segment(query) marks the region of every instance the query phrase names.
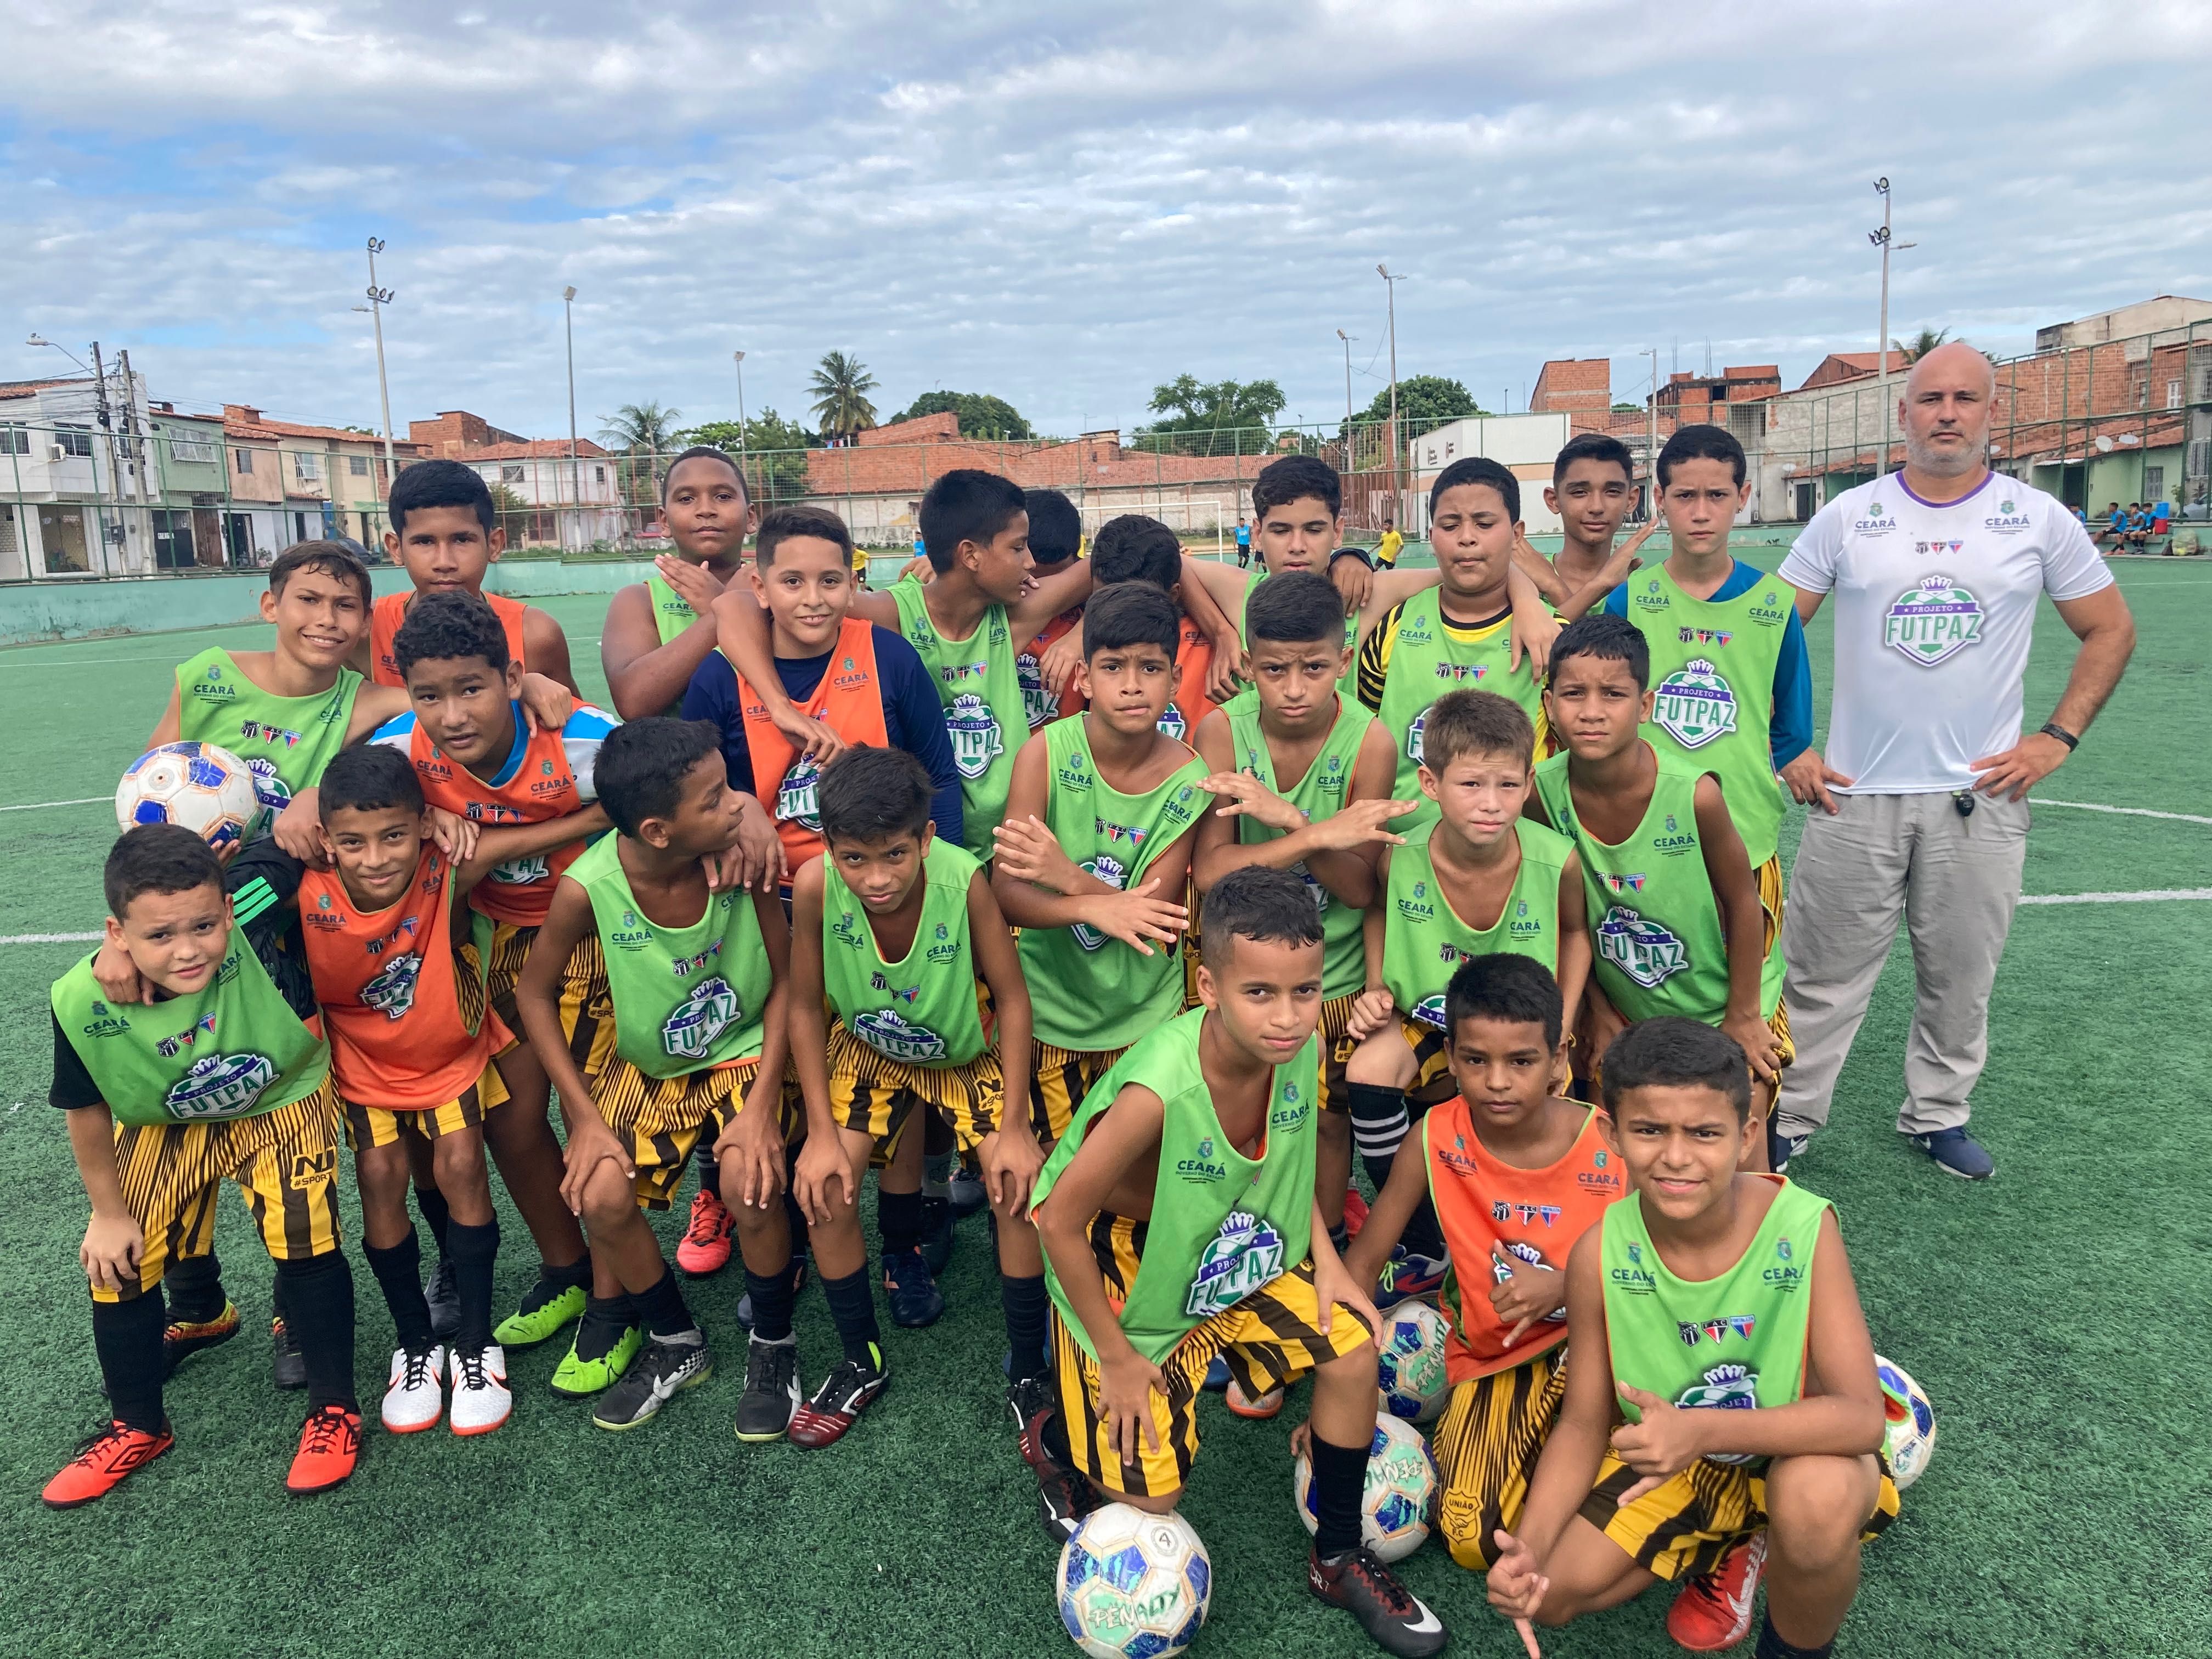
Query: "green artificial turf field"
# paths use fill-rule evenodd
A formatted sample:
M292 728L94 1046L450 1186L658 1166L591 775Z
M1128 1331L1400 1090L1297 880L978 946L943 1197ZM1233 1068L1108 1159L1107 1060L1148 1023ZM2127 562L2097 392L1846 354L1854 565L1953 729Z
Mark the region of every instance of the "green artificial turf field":
M0 835L14 876L0 890L0 988L19 1018L0 1049L0 1238L11 1286L0 1322L16 1403L0 1452L0 1550L9 1565L0 1654L485 1654L1052 1655L1070 1652L1051 1597L1053 1560L1001 1407L1000 1303L982 1222L963 1223L939 1326L886 1337L895 1384L850 1439L829 1452L738 1446L729 1428L744 1355L735 1273L688 1287L723 1369L640 1433L608 1435L546 1389L558 1344L512 1355L515 1415L487 1439L368 1435L360 1474L332 1496L289 1502L280 1487L302 1407L270 1389L264 1337L270 1271L234 1198L223 1198L218 1243L247 1334L185 1367L169 1392L178 1448L106 1501L70 1515L44 1510L37 1490L95 1420L100 1401L76 1248L86 1213L60 1120L49 1108L48 983L84 945L19 938L96 929L112 784L161 708L173 664L210 642L265 645L269 629L246 628L0 651L0 694L16 709ZM1792 1173L1838 1202L1878 1347L1911 1370L1933 1396L1942 1430L1934 1464L1868 1560L1842 1647L1863 1656L2203 1654L2212 1630L2203 1376L2212 1314L2199 1175L2212 1159L2204 1000L2212 969L2212 765L2204 644L2212 626L2212 569L2131 562L2120 570L2142 635L2130 676L2103 720L2041 795L2197 817L2128 816L2054 806L2038 812L2024 886L2030 896L2196 889L2197 899L2022 907L1997 987L1976 1126L2000 1163L1996 1180L1972 1187L1938 1174L1893 1131L1911 988L1900 946L1844 1073L1832 1126ZM1201 1655L1338 1656L1368 1650L1350 1623L1309 1599L1285 1447L1297 1400L1271 1425L1205 1408L1206 1450L1184 1512L1210 1547L1217 1583ZM1470 1576L1431 1542L1404 1571L1455 1631L1455 1654L1519 1654ZM1669 1654L1658 1594L1544 1640L1547 1655ZM356 1249L360 1390L373 1426L391 1328ZM2046 606L2027 688L2031 722L2053 705L2073 643ZM550 600L595 693L601 599ZM811 1291L799 1310L804 1378L811 1387L836 1349L824 1306ZM505 1210L498 1296L511 1304L535 1268L526 1230ZM1811 631L1822 687L1830 666L1827 617Z

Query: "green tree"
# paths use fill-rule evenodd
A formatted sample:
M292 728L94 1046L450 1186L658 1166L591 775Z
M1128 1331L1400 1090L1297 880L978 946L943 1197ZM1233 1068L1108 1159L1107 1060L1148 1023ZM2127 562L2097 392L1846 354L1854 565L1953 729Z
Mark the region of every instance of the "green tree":
M1155 388L1147 408L1160 418L1138 428L1133 438L1136 447L1199 456L1263 453L1272 442L1272 423L1287 403L1286 395L1272 378L1243 384L1232 380L1205 384L1188 373Z
M735 457L742 453L749 492L757 505L763 507L795 501L807 495L808 468L805 451L821 447L822 438L797 423L782 418L771 407L745 421L741 438L739 425L735 420L710 421L676 434L680 447L704 445L721 449Z
M1644 412L1644 405L1634 402L1622 401L1614 403L1610 405L1611 412L1632 414Z
M1950 337L1948 329L1932 329L1923 325L1911 342L1892 340L1892 349L1902 352L1908 365L1916 362L1922 357L1948 342Z
M941 391L928 392L917 398L905 410L891 418L896 422L950 411L957 416L962 436L998 441L1024 441L1036 436L1029 423L1010 404L994 395Z
M617 484L621 498L635 505L658 501L658 482L655 473L660 459L682 447L678 435L681 410L663 405L656 400L622 405L612 417L603 417L599 436L600 442L617 453Z
M1401 380L1397 386L1397 405L1401 421L1408 434L1417 434L1457 418L1486 416L1491 413L1480 406L1461 381L1437 376L1422 374ZM1391 413L1391 395L1387 385L1357 419L1363 422L1387 422Z
M502 483L492 483L488 487L499 523L505 531L509 549L518 548L528 543L535 516L527 501L518 492Z
M877 410L866 394L878 389L878 382L858 359L838 349L825 353L811 377L809 388L817 397L811 411L817 417L819 431L825 436L846 439L878 425Z

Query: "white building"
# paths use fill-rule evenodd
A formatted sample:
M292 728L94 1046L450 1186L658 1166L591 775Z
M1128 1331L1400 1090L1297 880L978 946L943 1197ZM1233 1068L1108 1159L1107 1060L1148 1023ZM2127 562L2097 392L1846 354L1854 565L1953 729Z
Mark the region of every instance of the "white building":
M1512 416L1464 417L1416 438L1409 443L1412 491L1407 523L1400 527L1411 538L1427 534L1427 496L1437 474L1452 462L1472 456L1488 458L1505 466L1522 483L1522 515L1529 533L1555 533L1562 527L1559 516L1545 507L1541 490L1551 483L1555 459L1570 437L1570 415L1565 411Z
M162 500L160 481L149 462L145 442L149 417L143 377L110 373L106 381L108 425L100 423L100 387L91 376L0 384L0 580L143 573L153 568L151 512Z

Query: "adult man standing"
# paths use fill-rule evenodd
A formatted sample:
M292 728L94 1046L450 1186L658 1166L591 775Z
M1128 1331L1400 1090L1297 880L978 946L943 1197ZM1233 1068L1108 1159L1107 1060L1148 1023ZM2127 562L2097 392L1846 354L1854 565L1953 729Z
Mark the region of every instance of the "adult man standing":
M1830 591L1838 595L1828 761L1809 748L1783 772L1796 799L1813 806L1792 872L1783 939L1796 1063L1785 1074L1777 1120L1784 1154L1794 1154L1827 1119L1833 1088L1903 917L1909 921L1917 992L1898 1126L1946 1172L1974 1180L1994 1173L1991 1155L1966 1132L1970 1096L1986 1059L1988 1000L2019 894L2029 817L2027 792L2065 760L2118 682L2135 642L2133 619L2106 565L2073 514L2045 492L1991 473L1984 462L1996 378L1987 359L1956 342L1925 355L1911 368L1899 406L1907 458L1903 471L1844 493L1809 522L1778 573L1798 589L1798 615L1808 623ZM2081 644L2063 695L2048 723L2022 737L2023 683L2039 593L2047 593Z

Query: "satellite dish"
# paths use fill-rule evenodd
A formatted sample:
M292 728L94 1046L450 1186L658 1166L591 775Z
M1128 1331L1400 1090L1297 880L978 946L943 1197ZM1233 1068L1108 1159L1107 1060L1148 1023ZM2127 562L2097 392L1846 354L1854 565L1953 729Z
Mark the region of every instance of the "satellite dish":
M2113 441L2110 437L2100 435L2094 441L2096 448L2100 453L2110 453L2114 447Z

